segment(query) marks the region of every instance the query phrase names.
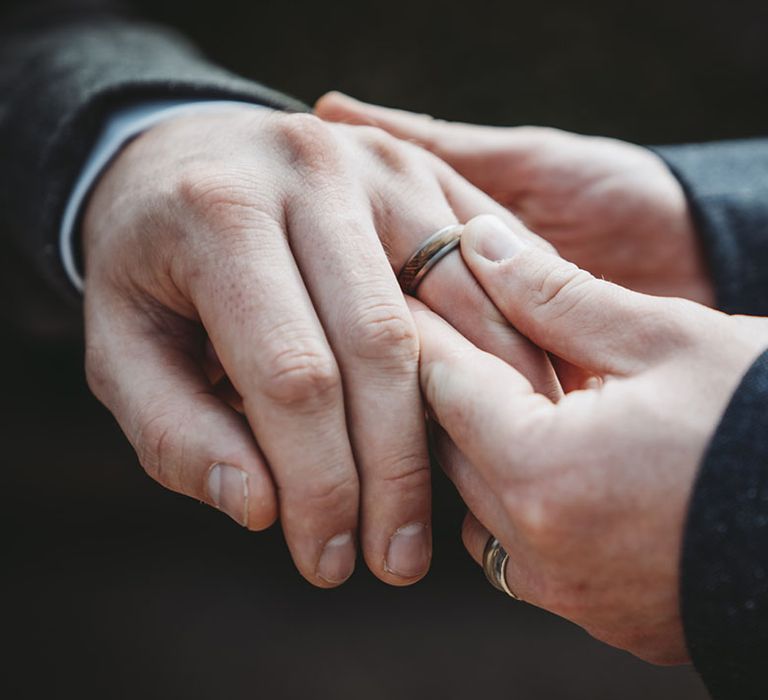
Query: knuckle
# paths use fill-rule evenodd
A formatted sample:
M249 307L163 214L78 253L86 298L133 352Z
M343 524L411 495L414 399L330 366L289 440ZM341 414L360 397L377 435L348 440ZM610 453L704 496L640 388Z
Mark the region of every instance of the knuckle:
M549 266L539 271L538 281L530 290L531 301L535 309L548 320L555 320L568 312L581 303L590 292L595 284L600 284L590 274L571 263L567 263L557 260L557 264Z
M314 115L305 113L285 114L276 124L279 142L289 156L292 163L307 170L326 170L338 163L340 147L330 125Z
M268 375L263 384L263 390L268 399L277 404L288 407L323 405L336 398L341 390L341 380L339 371L333 356L329 353L314 351L304 348L295 348L278 353L269 363Z
M172 195L174 199L180 205L198 214L206 215L213 211L230 206L241 206L245 203L250 201L250 193L252 189L244 176L235 176L231 173L214 165L196 165L182 168L177 176Z
M593 547L589 542L591 526L585 528L590 519L583 498L561 484L551 482L546 484L539 484L530 488L518 488L514 495L510 492L502 493L502 502L527 548L547 563L547 572L545 580L538 581L535 588L538 602L559 615L575 621L588 616L596 600L593 580L570 567L564 568L560 563L571 561L577 556L582 560L587 560Z
M386 169L397 174L402 174L410 172L413 161L413 156L410 148L402 142L379 128L378 127L358 127L360 130L359 135L363 143L374 158L378 162Z
M406 311L394 303L382 302L371 305L348 324L349 328L345 336L353 354L360 359L374 361L390 361L400 366L415 365L418 360L419 342L414 322Z
M411 493L421 491L429 487L431 478L431 474L428 461L423 455L413 454L400 455L391 462L383 472L382 479L390 488L402 493Z
M176 233L182 245L177 247L176 263L183 271L182 275L193 285L198 281L213 278L211 272L221 270L224 266L252 259L257 254L260 238L253 233L282 230L282 201L279 189L258 186L254 175L215 166L186 168L178 176L170 205L176 212L175 221L184 222L185 226L173 226L171 230Z
M532 288L533 300L539 306L554 306L563 302L565 297L577 291L581 285L593 279L590 274L582 270L572 263L563 264L558 259L557 264L542 270L536 285Z
M507 490L502 495L502 502L505 508L512 516L522 536L535 551L544 552L551 551L562 543L564 533L564 510L561 503L551 495L550 489L539 486L526 489Z
M295 497L302 504L302 508L318 512L337 512L349 508L350 504L357 505L358 493L358 483L354 471L346 469L338 468L326 472L308 480L298 488Z
M140 463L148 475L160 483L172 488L176 482L176 472L178 465L178 458L184 452L183 438L180 422L158 408L153 404L149 404L142 411L142 416L138 421L139 427L132 441Z
M514 512L514 516L521 534L536 548L548 538L553 526L553 518L545 499L539 493L533 494L528 493L523 501L515 497L511 504L508 497L504 497L504 503L508 510Z
M250 173L227 166L197 164L181 169L171 190L171 207L177 211L181 221L204 222L207 228L220 232L249 229L266 216L272 219L278 217L280 204L271 189L260 187L254 173Z

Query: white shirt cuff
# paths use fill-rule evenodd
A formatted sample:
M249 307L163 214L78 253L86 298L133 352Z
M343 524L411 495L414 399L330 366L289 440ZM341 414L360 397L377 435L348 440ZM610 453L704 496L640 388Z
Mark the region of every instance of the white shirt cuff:
M223 106L245 105L260 109L265 108L257 104L227 100L155 100L120 109L110 116L92 150L72 190L62 217L59 240L60 254L67 276L78 291L82 292L84 287L83 276L77 265L75 250L75 234L84 202L102 172L127 142L158 123L183 113L216 110Z

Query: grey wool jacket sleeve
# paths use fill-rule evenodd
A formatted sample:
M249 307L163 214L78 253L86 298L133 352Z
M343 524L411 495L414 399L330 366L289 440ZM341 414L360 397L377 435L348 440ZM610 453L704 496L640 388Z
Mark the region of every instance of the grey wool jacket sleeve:
M171 29L143 22L119 3L93 0L51 0L4 3L0 13L0 234L3 258L0 280L0 311L3 322L22 326L26 331L43 336L77 334L79 325L79 299L64 272L58 249L58 230L66 200L107 116L117 108L142 100L161 98L202 98L243 100L283 109L306 109L301 103L257 83L235 75L209 62L187 41Z
M761 138L663 147L655 149L675 174L686 192L714 282L718 308L727 313L768 316L768 138Z
M755 700L768 698L768 674L764 671L768 653L768 351L754 362L735 392L702 461L689 506L681 560L681 610L688 648L695 664L714 700ZM718 307L729 313L768 316L768 138L656 149L679 179L687 193L716 288Z

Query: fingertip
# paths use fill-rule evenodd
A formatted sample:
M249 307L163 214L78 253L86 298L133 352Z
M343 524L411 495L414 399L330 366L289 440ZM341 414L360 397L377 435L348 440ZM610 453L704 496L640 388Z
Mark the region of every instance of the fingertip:
M384 564L385 580L394 585L409 585L421 579L427 572L430 566L432 553L431 530L429 526L423 522L416 521L400 527L394 532L390 538Z
M330 538L326 543L321 553L313 576L310 581L321 587L336 587L347 581L352 575L356 567L357 551L356 537L352 531L345 531Z
M314 105L314 110L315 114L323 119L330 121L348 121L352 119L358 121L365 118L364 111L369 106L364 103L339 91L330 91L319 98Z
M315 113L322 119L354 125L377 127L398 138L414 142L425 148L436 152L440 149L436 140L440 126L430 115L413 113L400 109L367 103L338 92L329 92L317 101L314 108Z
M379 580L388 585L396 587L407 587L420 581L429 573L432 559L432 550L431 533L428 533L428 539L422 555L424 559L423 563L411 570L393 570L392 566L398 566L397 563L388 561L391 555L391 542L386 558L374 560L369 556L368 552L364 552L364 559L369 569Z
M415 584L422 580L426 576L429 571L428 567L427 569L415 576L408 578L387 572L385 572L377 577L385 584L398 588L404 588Z
M317 100L316 105L327 102L334 103L345 103L343 102L357 104L361 103L358 100L349 95L338 90L330 90L323 95Z
M209 504L226 514L241 526L253 531L263 530L271 526L276 520L278 511L276 495L273 483L263 464L259 460L255 461L246 456L214 462L207 470L204 490Z

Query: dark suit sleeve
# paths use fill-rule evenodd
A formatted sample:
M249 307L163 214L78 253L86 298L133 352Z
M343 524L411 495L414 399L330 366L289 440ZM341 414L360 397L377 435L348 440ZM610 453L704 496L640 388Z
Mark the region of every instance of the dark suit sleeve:
M686 191L714 281L718 308L732 314L768 315L768 138L699 144L661 147L654 149L667 163Z
M768 696L768 537L768 355L767 351L751 367L731 400L705 456L691 500L683 547L681 589L682 616L689 649L693 661L715 700L765 700Z
M681 560L681 610L686 637L692 660L715 700L753 700L768 698L768 677L765 666L768 655L768 351L753 364L735 393L706 452L690 499ZM717 304L724 312L768 316L768 139L757 139L655 148L685 189L715 284Z
M171 29L143 22L117 3L80 0L67 2L16 2L0 11L0 234L3 261L0 265L0 307L6 322L15 322L38 334L55 335L77 328L79 300L64 273L58 250L59 225L66 200L107 115L124 104L161 97L229 99L244 100L282 108L303 109L302 105L261 85L232 74L206 61L193 46Z

